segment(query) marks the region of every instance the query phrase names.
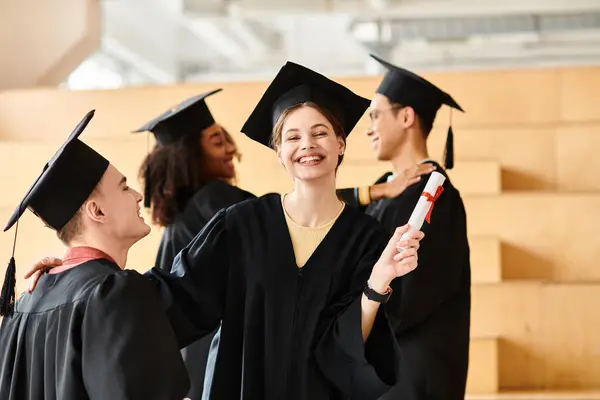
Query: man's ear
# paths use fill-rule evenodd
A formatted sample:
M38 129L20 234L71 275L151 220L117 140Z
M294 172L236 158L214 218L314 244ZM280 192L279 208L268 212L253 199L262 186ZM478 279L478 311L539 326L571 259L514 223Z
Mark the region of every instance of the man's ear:
M415 124L416 114L413 108L411 107L406 107L402 110L403 116L403 120L405 127L409 127Z
M88 218L90 218L92 221L101 223L105 220L105 215L99 203L95 199L87 200L83 207L84 207L84 211Z

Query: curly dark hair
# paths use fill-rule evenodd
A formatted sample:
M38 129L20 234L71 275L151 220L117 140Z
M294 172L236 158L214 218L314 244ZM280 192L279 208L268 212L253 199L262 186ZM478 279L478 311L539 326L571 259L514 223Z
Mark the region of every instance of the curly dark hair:
M149 192L144 190L145 195L151 201L151 216L152 222L161 226L168 226L177 214L181 213L190 199L200 188L206 182L220 177L209 176L204 170L204 158L199 135L189 135L174 143L162 146L155 146L151 152L147 155L140 167L138 175L144 189L147 185L147 173L151 183ZM235 144L229 133L221 127L227 141ZM234 184L235 177L228 182Z

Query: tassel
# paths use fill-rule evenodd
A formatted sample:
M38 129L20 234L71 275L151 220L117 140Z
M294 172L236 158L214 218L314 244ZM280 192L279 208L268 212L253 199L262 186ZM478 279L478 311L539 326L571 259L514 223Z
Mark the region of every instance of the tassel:
M144 178L145 182L144 189L144 208L151 208L151 175L150 170L149 161L147 158L146 163ZM149 146L150 148L149 139L149 134L150 133L146 132L146 153L149 154Z
M451 125L448 130L446 146L445 147L445 169L452 169L454 165L454 156L453 135L453 131Z
M17 220L15 230L12 253L11 257L6 270L5 277L0 295L0 316L8 316L12 314L16 295L15 293L16 279L16 264L14 256L16 245L17 236L19 220Z
M144 205L146 208L150 208L151 204L151 177L150 168L149 164L146 164L145 171L145 177L144 198Z
M0 298L0 316L8 316L12 314L15 299L16 271L16 265L14 257L11 257L7 267L4 281Z
M449 126L447 135L447 139L445 147L444 162L444 167L448 170L453 168L454 164L454 148L453 141L452 118L452 108L450 108L449 117Z

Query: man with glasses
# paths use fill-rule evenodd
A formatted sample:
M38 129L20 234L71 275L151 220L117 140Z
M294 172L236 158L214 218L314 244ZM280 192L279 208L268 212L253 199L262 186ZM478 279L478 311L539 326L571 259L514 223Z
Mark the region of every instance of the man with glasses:
M470 253L466 229L466 213L460 194L450 181L444 169L429 157L426 141L432 128L438 109L444 104L463 111L452 97L418 75L372 56L388 70L373 99L369 112L372 123L367 133L378 160L391 162L394 173L387 173L369 188L339 190L340 195L350 204L363 209L366 213L376 218L390 231L406 223L423 191L431 172L435 169L447 177L442 192L432 200L435 206L430 219L421 229L426 234L421 243L419 270L392 282L392 288L395 294L386 305L401 351L400 379L398 385L385 395L383 399L397 399L410 400L435 399L464 400L468 366L470 315ZM406 189L398 196L385 198L374 192L377 184L396 181L404 182ZM450 126L446 148L445 168L450 169L453 165L453 134Z

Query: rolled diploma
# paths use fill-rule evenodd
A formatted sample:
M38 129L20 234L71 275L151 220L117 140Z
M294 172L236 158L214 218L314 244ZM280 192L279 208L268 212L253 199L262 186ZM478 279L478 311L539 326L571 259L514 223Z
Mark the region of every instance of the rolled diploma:
M427 199L426 197L421 195L410 217L408 222L410 226L408 232L402 235L401 240L406 240L411 232L420 230L427 214L432 206L432 202ZM438 172L434 171L429 178L423 191L428 193L433 197L437 191L438 187L442 186L446 179L445 176ZM398 251L404 251L403 247L397 247Z

